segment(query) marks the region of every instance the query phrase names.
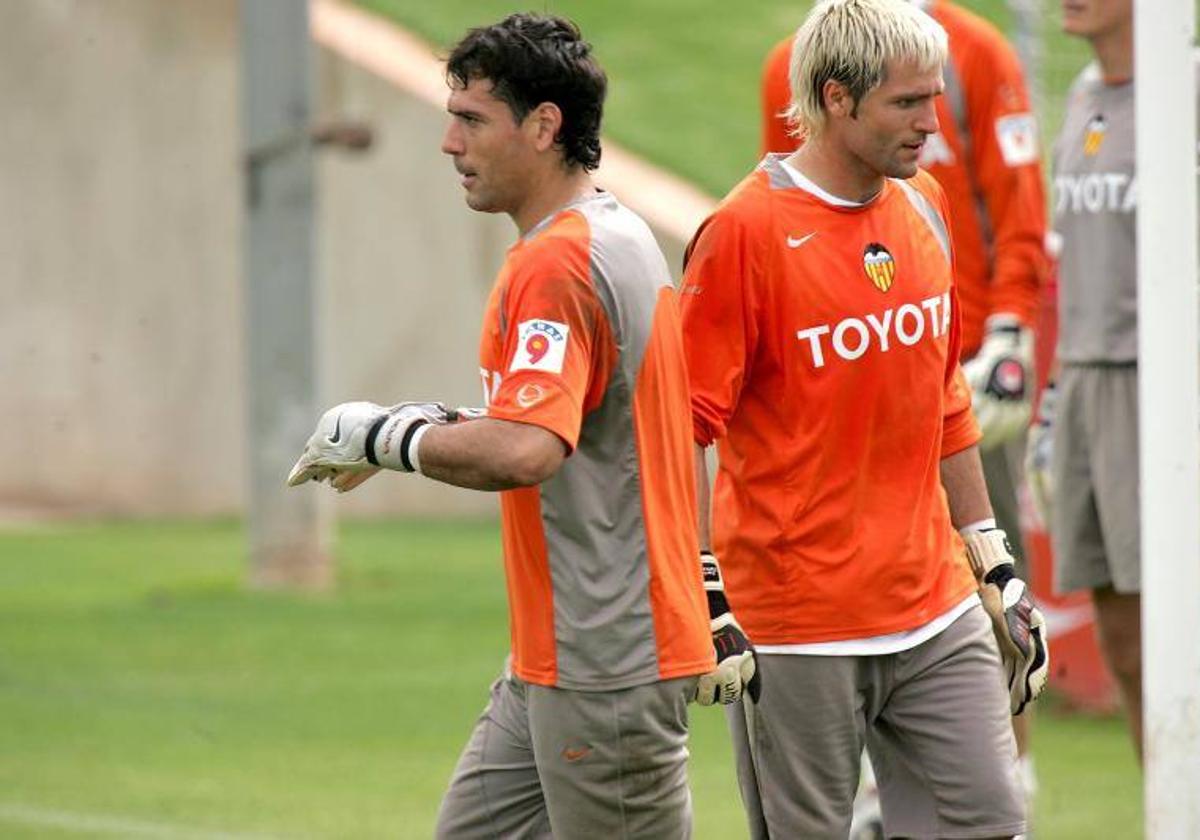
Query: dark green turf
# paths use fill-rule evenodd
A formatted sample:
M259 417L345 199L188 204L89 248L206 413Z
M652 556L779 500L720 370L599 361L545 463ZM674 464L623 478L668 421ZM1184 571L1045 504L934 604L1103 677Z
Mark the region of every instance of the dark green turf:
M663 166L689 178L716 197L722 195L757 162L759 145L759 74L767 49L796 28L809 4L792 0L759 0L740 4L718 0L551 0L523 5L497 0L441 0L425 3L408 0L358 0L359 4L399 21L445 51L468 27L490 23L515 10L547 10L570 17L580 25L610 77L610 94L606 111L606 132L614 139ZM1041 79L1046 90L1045 129L1053 132L1060 119L1062 94L1087 57L1083 42L1061 36L1057 22L1057 3L1047 3ZM965 0L964 4L1006 29L1010 22L1005 0Z
M170 824L193 828L315 838L427 837L448 775L507 648L506 607L494 524L387 523L346 525L340 541L340 586L323 596L258 593L243 590L243 535L235 523L59 526L45 531L0 532L0 837L115 836L63 830L11 817L12 809ZM1140 832L1140 781L1122 725L1113 719L1075 719L1042 715L1037 734L1041 785L1039 838L1138 837ZM720 712L695 708L692 776L699 838L737 838L745 835Z

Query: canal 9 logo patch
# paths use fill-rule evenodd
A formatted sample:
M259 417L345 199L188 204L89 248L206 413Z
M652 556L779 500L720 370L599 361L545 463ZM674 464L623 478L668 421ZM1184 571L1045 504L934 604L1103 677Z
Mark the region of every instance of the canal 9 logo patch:
M537 319L521 322L518 326L518 343L509 370L514 371L527 369L558 373L562 373L570 327L563 323Z

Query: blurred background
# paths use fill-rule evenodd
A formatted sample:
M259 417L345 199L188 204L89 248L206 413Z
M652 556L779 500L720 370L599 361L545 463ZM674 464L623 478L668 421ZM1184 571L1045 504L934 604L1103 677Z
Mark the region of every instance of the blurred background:
M499 0L320 0L307 7L299 0L26 0L6 5L0 51L0 407L11 427L0 443L0 637L0 837L428 837L450 771L508 647L495 498L402 476L382 476L344 499L310 487L285 493L283 478L323 406L350 399L480 402L476 337L487 291L514 233L509 220L469 212L440 146L445 88L435 59L466 30L522 8ZM768 49L801 22L808 2L685 0L556 0L535 5L579 22L610 77L603 184L648 218L674 268L694 224L759 158L759 73ZM1141 837L1141 775L1094 646L1087 602L1051 593L1047 540L1029 516L1034 585L1048 607L1056 657L1053 693L1036 716L1038 838ZM960 0L1010 34L1026 58L1046 141L1057 131L1065 89L1087 59L1085 44L1060 35L1055 1ZM746 836L721 714L694 708L692 777L698 838Z

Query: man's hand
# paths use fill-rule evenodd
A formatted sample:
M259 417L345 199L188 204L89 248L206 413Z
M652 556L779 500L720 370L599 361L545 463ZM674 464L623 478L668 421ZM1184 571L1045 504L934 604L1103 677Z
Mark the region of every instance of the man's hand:
M288 486L296 486L309 480L322 481L328 479L333 487L343 492L353 489L383 468L412 473L417 467L415 449L419 430L431 424L444 424L452 415L439 403L402 403L387 408L368 402L351 402L332 407L322 417L287 479Z
M1044 617L1034 604L1025 582L1015 576L1014 563L1005 532L998 528L964 535L971 566L980 584L979 594L992 622L999 648L1010 694L1010 705L1013 716L1019 715L1043 690L1048 678L1049 656Z
M1058 395L1055 383L1051 381L1047 384L1042 393L1036 420L1031 429L1026 449L1025 464L1027 479L1033 502L1045 528L1050 529L1054 500L1054 485L1051 468L1053 454Z
M757 673L757 667L755 650L731 612L725 594L719 566L715 556L709 552L701 552L701 562L710 616L710 625L717 661L716 670L700 676L696 698L700 705L729 704L740 699L744 689L748 691L752 699L757 702L761 692L761 675Z
M972 405L983 435L980 449L988 449L1001 445L1018 436L1027 426L1030 421L1033 373L1033 333L1012 316L996 315L988 318L986 335L978 353L963 364L964 373L973 391Z

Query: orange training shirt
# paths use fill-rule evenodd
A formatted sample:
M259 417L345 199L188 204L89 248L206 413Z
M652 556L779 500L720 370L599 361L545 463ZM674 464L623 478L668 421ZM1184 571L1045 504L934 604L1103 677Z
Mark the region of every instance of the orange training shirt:
M480 348L481 371L489 417L537 425L556 434L572 451L559 470L541 485L501 492L502 534L509 597L513 672L528 682L578 690L611 690L706 672L715 665L698 557L690 416L677 301L664 259L645 223L608 194L599 192L575 202L534 228L512 247L494 285L485 315Z
M923 172L907 182L888 179L880 195L864 206L833 206L797 185L772 154L706 220L689 247L681 294L696 443L718 443L720 460L713 498L715 551L721 559L729 602L750 637L759 644L797 644L855 639L915 629L959 603L976 588L961 541L952 525L940 477L941 460L979 441L968 388L959 368L959 325L944 197L936 182Z
M989 21L946 1L930 5L930 14L948 31L950 60L945 70L946 93L936 101L940 131L927 139L919 164L936 178L946 192L953 229L958 291L962 304L963 358L974 356L982 342L985 318L999 312L1015 314L1026 326L1035 326L1040 286L1049 272L1044 250L1046 208L1037 129L1019 61L1003 35ZM799 145L781 114L791 101L789 66L792 37L774 46L766 61L761 81L763 153L792 151Z

